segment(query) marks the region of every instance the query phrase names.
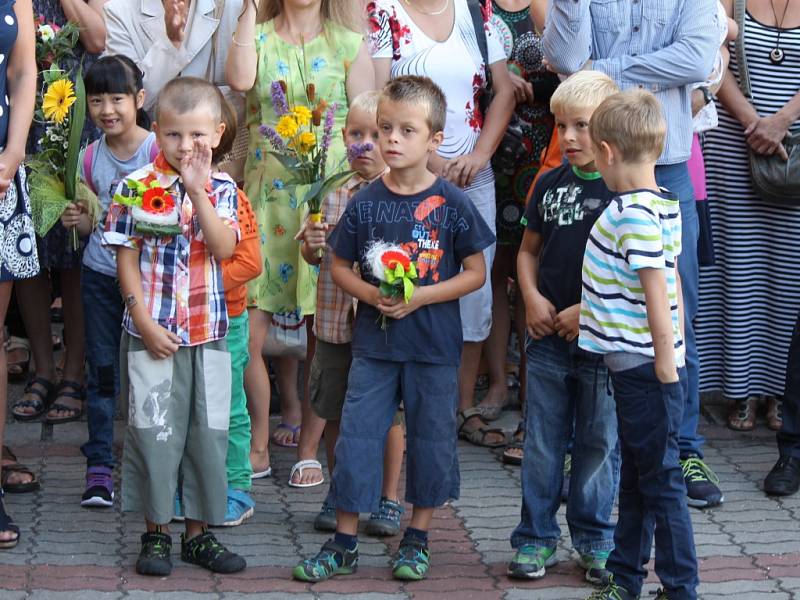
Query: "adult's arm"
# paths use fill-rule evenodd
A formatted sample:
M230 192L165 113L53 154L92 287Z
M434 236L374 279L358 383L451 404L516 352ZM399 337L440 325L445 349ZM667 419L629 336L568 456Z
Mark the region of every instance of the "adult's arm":
M103 7L108 0L61 0L61 6L68 20L80 26L79 40L86 51L93 54L101 53L105 49L106 37L106 28L103 16Z
M704 81L713 68L718 44L716 21L717 17L716 0L684 0L682 9L673 43L656 51L635 56L627 55L593 60L592 68L606 73L623 88L641 85L654 92Z
M191 61L191 57L184 47L176 48L166 35L166 26L163 36L159 36L152 43L142 37L139 10L131 10L126 3L131 1L112 0L103 7L107 33L105 55L119 54L126 55L139 65L144 74L145 103L144 108L149 111L154 106L158 93L166 83L178 75Z
M32 5L30 0L17 0L14 6L18 29L17 38L8 58L7 75L7 83L10 111L6 147L0 155L0 178L8 181L12 179L25 155L25 149L29 128L32 121L35 102L37 73L35 58L35 40ZM0 193L5 193L4 188Z
M568 75L582 69L591 57L592 47L592 31L590 11L590 0L551 0L547 16L546 24L543 35L543 46L545 58L552 69L557 72Z
M235 42L231 40L226 61L225 73L228 84L232 89L241 92L248 92L254 85L256 80L258 57L255 42L256 17L257 13L255 0L245 0L244 10L239 18L234 36Z
M357 55L347 71L346 82L346 90L348 99L351 100L361 93L365 91L376 89L375 72L366 42L362 42Z

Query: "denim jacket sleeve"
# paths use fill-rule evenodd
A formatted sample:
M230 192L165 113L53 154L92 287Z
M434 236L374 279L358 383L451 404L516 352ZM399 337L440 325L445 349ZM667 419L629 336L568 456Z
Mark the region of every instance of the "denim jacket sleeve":
M705 80L712 71L718 45L716 21L717 17L716 0L683 0L681 10L674 16L678 20L675 34L671 44L636 56L622 55L594 60L592 68L606 73L623 88L640 85L655 93L665 89L684 86Z

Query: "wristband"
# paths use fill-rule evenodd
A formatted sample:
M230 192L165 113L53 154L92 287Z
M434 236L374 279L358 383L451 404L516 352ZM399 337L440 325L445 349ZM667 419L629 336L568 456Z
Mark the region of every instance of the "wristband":
M236 40L235 33L235 31L232 35L232 39L231 40L234 45L240 47L248 47L255 46L255 42L254 40L249 43L242 43Z

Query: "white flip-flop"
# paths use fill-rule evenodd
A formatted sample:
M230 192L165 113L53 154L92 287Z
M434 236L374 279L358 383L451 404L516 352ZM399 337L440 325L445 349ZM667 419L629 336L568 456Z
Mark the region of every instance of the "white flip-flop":
M255 479L268 478L272 476L272 468L270 465L266 470L259 472L255 472L251 474L251 480Z
M322 471L322 466L319 461L312 459L302 460L296 463L291 469L288 484L290 487L301 488L310 488L324 483L324 476L318 481L311 483L304 484L298 483L293 483L293 475L299 471L301 479L304 470L307 468L314 468Z

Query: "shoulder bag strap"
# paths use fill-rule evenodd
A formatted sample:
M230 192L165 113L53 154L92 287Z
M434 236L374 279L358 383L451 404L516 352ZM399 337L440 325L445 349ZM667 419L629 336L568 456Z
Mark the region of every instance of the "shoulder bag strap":
M92 176L93 162L95 149L98 144L97 139L88 145L84 150L83 163L83 171L85 182L94 194L97 194Z
M490 83L491 75L489 67L488 47L482 9L482 2L491 2L491 0L467 0L467 2L470 12L476 37L476 41L483 61L486 75L487 89Z
M752 100L752 94L748 67L746 58L744 37L745 35L745 22L746 0L734 0L734 19L739 27L738 35L735 42L737 63L739 76L739 82L740 88L743 94L748 100Z

